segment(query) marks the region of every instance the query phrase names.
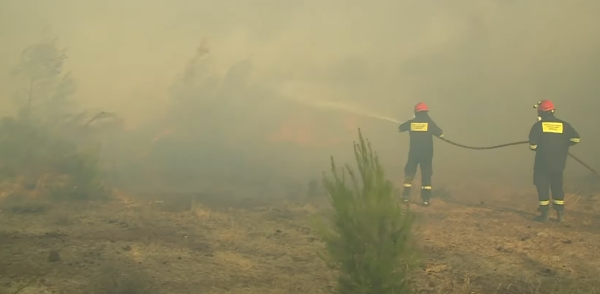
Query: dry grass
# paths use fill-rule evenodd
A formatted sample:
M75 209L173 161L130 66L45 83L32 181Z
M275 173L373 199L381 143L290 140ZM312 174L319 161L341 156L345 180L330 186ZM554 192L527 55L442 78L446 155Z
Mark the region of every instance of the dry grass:
M122 267L115 264L105 267L97 278L92 281L93 287L94 288L93 293L98 294L155 294L159 293L155 286L152 285L152 281L142 273L137 271L123 272Z
M26 214L6 208L0 212L0 288L12 292L34 279L23 291L78 293L163 293L258 293L262 294L287 293L326 293L333 285L333 278L317 255L324 247L312 234L309 223L311 215L323 212L326 208L317 204L293 205L281 201L272 205L249 208L216 208L205 205L210 200L197 199L184 205L174 197L165 197L164 203L122 196L119 201L99 204L78 204L77 208L53 204L48 209ZM567 223L538 224L531 221L536 212L535 196L529 192L494 196L485 195L485 204L477 194L446 190L443 198L437 198L430 208L414 207L419 216L417 231L424 252L421 269L412 277L417 293L451 293L543 294L590 293L599 286L600 261L593 258L600 248L600 223L598 199L575 194L567 197ZM120 276L117 283L107 283L106 268L112 266L128 276ZM47 259L49 250L59 250L61 261L50 263ZM98 285L117 285L108 292L100 292ZM231 207L240 206L232 201Z
M580 290L578 286L564 283L559 280L550 278L524 278L521 280L515 280L514 282L505 284L499 283L495 289L490 287L490 288L483 290L478 290L480 287L471 284L471 275L467 275L463 280L456 283L448 283L436 293L443 294L502 294L507 293L514 294L595 294L599 293L596 289Z
M37 199L32 197L28 197L17 195L12 195L4 198L0 204L0 210L17 214L30 214L42 213L46 212L52 208L49 202L41 199Z

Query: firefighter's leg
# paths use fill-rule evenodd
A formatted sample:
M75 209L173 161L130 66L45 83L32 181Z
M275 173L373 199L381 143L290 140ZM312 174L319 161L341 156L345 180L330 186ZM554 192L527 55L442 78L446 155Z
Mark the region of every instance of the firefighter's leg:
M431 198L432 190L432 177L433 173L432 162L432 156L427 157L422 159L420 166L421 170L421 184L422 182L421 191L421 197L424 205L429 207Z
M553 198L552 204L557 213L557 221L561 223L563 219L564 205L564 200L563 177L563 172L551 173L550 183L550 187L552 195L552 200Z
M539 204L539 210L541 214L534 219L537 221L546 222L548 219L548 214L550 206L550 175L548 172L536 171L534 173L534 184L536 187L538 196Z
M417 168L419 164L418 158L412 154L409 154L407 163L406 163L404 171L405 173L402 196L403 200L407 203L410 198L410 194L412 186L412 182L416 174Z

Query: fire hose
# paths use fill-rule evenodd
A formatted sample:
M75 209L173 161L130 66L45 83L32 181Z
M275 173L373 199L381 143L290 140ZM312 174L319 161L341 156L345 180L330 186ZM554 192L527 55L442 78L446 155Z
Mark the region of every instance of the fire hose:
M467 149L476 150L488 150L506 147L518 145L530 144L528 141L522 141L503 144L491 146L483 147L479 147L469 146L461 144L454 142L442 137L437 137L445 142L455 146ZM573 154L569 152L568 155L573 159L579 163L600 179L600 174L594 169Z

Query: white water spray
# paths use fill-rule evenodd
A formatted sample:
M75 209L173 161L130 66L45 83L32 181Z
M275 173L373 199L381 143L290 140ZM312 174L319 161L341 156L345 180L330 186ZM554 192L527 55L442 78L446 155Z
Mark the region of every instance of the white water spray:
M327 101L309 101L296 98L291 98L294 100L303 104L319 108L324 109L336 110L354 114L386 121L396 123L402 123L395 119L388 117L360 110L357 107L345 104Z

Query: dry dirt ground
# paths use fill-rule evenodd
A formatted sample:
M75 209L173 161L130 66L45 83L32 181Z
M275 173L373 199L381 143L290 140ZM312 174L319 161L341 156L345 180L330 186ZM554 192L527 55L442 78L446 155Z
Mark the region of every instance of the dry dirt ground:
M44 204L39 201L4 201L0 210L0 292L40 294L47 293L104 293L108 294L161 293L253 293L260 294L327 293L334 284L334 279L317 255L323 247L310 230L310 217L323 210L323 202L315 199L311 205L304 201L285 199L269 201L200 197L184 194L165 197L123 197L109 203L65 204ZM496 191L494 196L487 195L484 201L475 194L452 192L440 189L432 206L428 208L412 205L418 217L417 227L418 239L422 246L422 264L414 273L416 293L589 293L600 284L600 261L597 257L600 247L600 203L593 196L570 194L566 202L569 208L566 223L533 223L536 202L531 191L521 194L510 191ZM577 289L587 292L572 292Z

